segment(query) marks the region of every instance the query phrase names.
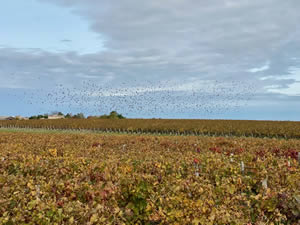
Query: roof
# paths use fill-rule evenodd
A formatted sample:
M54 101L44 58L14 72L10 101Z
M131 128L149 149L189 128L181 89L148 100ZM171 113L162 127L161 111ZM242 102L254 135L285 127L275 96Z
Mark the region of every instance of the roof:
M66 118L62 115L52 115L48 116L48 119L59 119Z

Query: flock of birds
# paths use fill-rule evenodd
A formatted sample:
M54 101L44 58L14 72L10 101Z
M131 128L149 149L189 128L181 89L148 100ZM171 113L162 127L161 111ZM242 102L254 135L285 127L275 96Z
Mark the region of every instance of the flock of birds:
M217 115L222 114L228 111L232 112L237 111L246 104L254 95L254 87L237 81L223 82L216 81L178 83L171 81L163 81L157 82L145 81L138 83L137 81L125 82L113 85L99 85L90 80L86 80L78 87L68 87L62 84L57 85L49 91L43 89L28 91L24 91L24 98L27 104L35 106L42 105L42 111L60 111L66 113L77 113L82 112L86 115L100 115L114 111L121 113L127 117L151 117L149 118L159 117L163 118L167 117L171 118L176 117L186 117L186 115L194 115L199 118L210 115Z

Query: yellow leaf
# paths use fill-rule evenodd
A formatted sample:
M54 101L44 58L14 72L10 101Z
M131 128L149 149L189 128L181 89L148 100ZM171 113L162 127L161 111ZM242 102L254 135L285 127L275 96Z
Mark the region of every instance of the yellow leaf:
M91 218L90 219L90 223L93 223L97 221L98 219L98 218L97 214L93 214Z
M34 185L33 187L32 183L28 182L30 183L27 183L27 187L32 190L34 190Z
M103 208L103 206L99 204L96 206L97 211L98 210L102 210Z
M212 200L208 200L208 204L212 206L213 204L214 206L214 201Z
M120 212L120 208L118 207L116 207L115 210L115 214L119 213Z
M147 204L146 211L150 211L152 208L150 204Z
M242 182L241 178L239 178L238 177L237 182L240 186L242 183Z
M227 189L230 194L234 194L236 190L235 186L233 185L229 185Z
M195 219L191 222L196 225L197 225L201 224L201 220L199 219Z
M69 219L69 223L72 224L74 223L74 217L73 216Z
M55 148L53 149L49 149L48 151L51 156L56 157L57 157L57 149Z
M204 190L201 186L199 189L199 193L203 193L204 191Z

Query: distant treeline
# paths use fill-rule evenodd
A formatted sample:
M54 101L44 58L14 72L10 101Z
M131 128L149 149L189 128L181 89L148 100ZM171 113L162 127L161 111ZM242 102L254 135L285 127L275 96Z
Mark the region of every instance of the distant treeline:
M89 116L88 119L98 119L96 118L101 119L125 119L125 117L121 114L117 113L116 111L112 111L109 115L103 114L105 115L97 116Z
M86 116L82 113L78 113L73 115L72 113L68 113L64 115L62 112L57 112L53 113L50 115L46 114L42 115L36 115L29 117L30 120L43 119L60 119L64 118L69 119L71 118L76 119L86 119L84 118L91 119L125 119L125 117L121 114L117 113L116 111L112 111L109 115L103 114L105 115L96 116L92 116L84 117ZM17 119L16 117L15 119Z

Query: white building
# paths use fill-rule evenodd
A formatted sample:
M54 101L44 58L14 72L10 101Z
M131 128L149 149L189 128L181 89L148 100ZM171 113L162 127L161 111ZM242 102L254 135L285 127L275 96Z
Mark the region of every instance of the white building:
M48 119L63 119L66 118L62 115L50 115L49 114Z

